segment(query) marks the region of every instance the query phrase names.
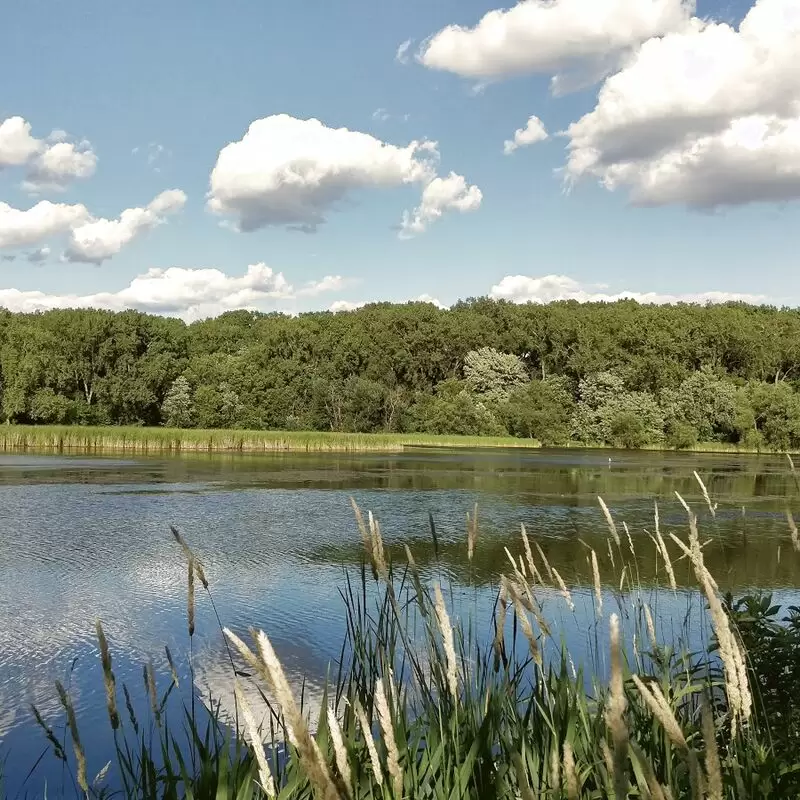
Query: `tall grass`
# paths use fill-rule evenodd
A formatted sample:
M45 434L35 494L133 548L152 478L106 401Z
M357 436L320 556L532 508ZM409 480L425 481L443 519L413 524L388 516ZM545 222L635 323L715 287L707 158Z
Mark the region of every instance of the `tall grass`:
M598 587L593 659L577 666L544 615L542 596L563 596L562 612L571 602L568 588L524 527L516 554L510 551L487 634L472 616L459 614L457 587L440 585L441 571L421 572L407 547L405 560L394 562L383 544L378 521L354 505L365 554L359 574L347 574L341 591L347 627L341 653L318 708L311 708L293 691L266 632L220 630L231 649L231 682L236 684L236 718L226 718L212 705L203 716L178 690L175 674L159 696L150 670L145 670L145 687L152 700L149 721L118 713L111 655L98 625L110 723L118 762L85 788L81 779L78 725L64 694L74 754L40 721L57 757L71 768L78 796L102 797L114 790L129 798L258 798L346 800L389 798L548 800L637 797L661 800L800 796L800 765L777 757L773 742L781 730L759 715L758 696L753 704L742 642L704 562L697 520L689 508L686 537L660 537L647 545L674 561L686 557L710 610L703 624L713 633L710 650L690 651L688 623L669 640L660 643L650 610L637 583L634 547L604 504L616 588L601 607ZM269 724L259 729L242 687L245 682L269 704ZM190 592L199 559L176 532L189 568ZM481 547L473 513L463 548ZM211 600L209 585L200 566L200 582ZM591 550L591 572L597 575L597 554ZM663 592L673 592L665 575Z
M409 446L450 447L455 448L506 447L527 448L540 446L535 440L510 437L450 436L381 433L373 434L328 432L173 429L141 427L38 426L0 425L0 450L13 451L35 450L108 452L119 451L143 453L212 451L216 452L359 452L363 451L398 452Z

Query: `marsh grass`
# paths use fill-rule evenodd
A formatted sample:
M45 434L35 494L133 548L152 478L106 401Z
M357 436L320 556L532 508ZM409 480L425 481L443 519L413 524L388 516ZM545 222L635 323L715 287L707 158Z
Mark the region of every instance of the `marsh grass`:
M693 616L688 611L682 628L661 642L636 574L634 549L621 541L611 511L600 501L610 535L608 561L591 550L589 596L597 602L597 615L587 622L594 645L587 663L575 666L556 628L544 620L543 603L558 603L558 613L575 613L567 584L549 564L537 540L522 528L518 555L508 551L510 571L501 576L488 634L456 603L457 589L441 585L441 570L420 570L407 546L405 560L395 562L383 543L377 519L353 505L363 544L363 561L357 574L346 573L342 594L346 630L340 656L316 710L293 690L266 633L255 628L245 635L220 627L223 640L230 643L231 679L242 714L230 720L210 700L196 710L194 686L182 695L174 677L160 695L151 666L144 669L150 719L135 719L127 685L122 685L128 715L118 712L109 646L98 624L109 714L118 759L101 779L87 784L76 719L66 689L60 688L72 741L72 753L38 715L55 757L76 767L75 795L89 797L167 798L376 800L393 798L547 800L636 797L663 800L800 796L800 766L796 757L776 755L781 721L763 717L757 692L752 703L743 646L730 613L702 559L697 519L689 506L686 539L672 535L672 555L655 519L652 555L671 568L660 591L674 592L673 562L688 558L709 611L695 609L714 636L699 652L688 649ZM247 682L268 705L268 722L259 729L241 688ZM189 566L190 583L200 561L180 534L173 530ZM205 595L193 597L187 608L213 595L200 566ZM435 554L439 546L434 522L430 522ZM599 571L608 587L601 594Z
M36 426L4 425L0 428L0 450L11 451L40 450L63 452L73 451L154 453L173 452L397 452L411 446L466 448L501 447L528 448L540 446L535 440L511 437L447 436L419 434L318 432L310 431L269 431L180 429L114 426Z

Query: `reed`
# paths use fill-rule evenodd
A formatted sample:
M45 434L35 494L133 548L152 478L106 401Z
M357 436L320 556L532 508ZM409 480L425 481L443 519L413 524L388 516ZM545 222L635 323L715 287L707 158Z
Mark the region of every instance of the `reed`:
M104 778L108 786L86 789L92 797L115 794L132 798L186 797L255 800L278 797L282 800L353 800L412 798L482 800L539 800L644 797L661 800L689 797L717 800L755 796L800 797L800 764L778 760L772 743L776 734L753 722L744 649L702 556L696 519L690 515L688 540L674 538L693 566L699 590L709 606L707 622L714 634L712 652L689 653L679 631L673 640L658 644L650 606L642 601L639 589L615 596L620 610L609 617L607 639L604 619L590 620L604 651L576 667L543 618L532 564L536 548L556 588L544 601L568 608L569 588L524 533L519 558L508 552L510 571L500 576L492 628L483 642L474 619L464 620L453 600L448 611L440 582L444 573L417 565L406 547L408 566L401 569L384 554L374 577L368 567L383 546L378 520L356 511L365 547L359 581L343 590L347 632L333 682L323 692L316 731L292 689L281 661L264 631L252 631L253 648L226 628L223 636L245 663L233 664L231 676L240 715L225 719L207 705L205 723L187 711L186 686L182 700L187 738L174 723L177 679L159 699L152 665L145 666L145 696L162 717L150 738L135 719L128 689L123 685L130 720L118 719L119 775L112 768ZM58 686L74 748L70 759L48 724L40 720L51 747L61 762L75 761L80 786L86 783L86 768L74 710L63 686ZM270 731L259 731L241 683L246 681L269 702ZM650 638L653 653L630 656L622 624L633 624L636 639ZM111 666L111 653L103 635L101 649L104 676ZM591 550L592 584L600 585L600 564ZM182 537L178 538L190 563L199 563ZM620 563L620 574L636 579L628 564ZM615 548L621 563L629 548ZM596 665L610 662L610 675ZM506 625L510 605L514 624Z
M378 433L373 434L334 432L173 429L148 427L100 426L36 426L0 425L0 451L123 452L146 454L213 452L241 452L256 453L285 452L400 452L409 447L483 448L528 448L540 446L534 440L511 437L447 436L420 434Z

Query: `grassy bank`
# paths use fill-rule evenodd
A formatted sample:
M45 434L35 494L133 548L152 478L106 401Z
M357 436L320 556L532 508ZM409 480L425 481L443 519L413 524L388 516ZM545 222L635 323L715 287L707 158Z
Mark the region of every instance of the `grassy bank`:
M662 538L656 517L652 543L642 538L639 545L660 554L664 594L675 591L672 562L685 555L696 580L697 608L711 637L711 650L689 651L688 625L657 618L657 597L650 608L636 581L634 545L607 511L609 560L590 550L595 589L587 659L575 666L552 625L561 614L575 613L570 591L525 530L500 582L489 634L482 635L474 617L460 618L452 587L440 586L441 573L420 568L410 550L395 564L386 552L376 520L355 510L365 552L364 567L343 586L347 636L320 704L292 686L265 632L220 631L228 645L235 706L224 716L217 709L201 720L196 710L201 698L179 681L171 660L162 677L145 667L143 688L151 710L148 719L134 716L126 686L117 686L110 649L98 622L108 713L117 755L93 782L80 739L80 720L64 687L57 687L69 734L60 740L44 719L39 722L67 777L63 789L79 797L178 798L313 800L520 800L672 799L712 800L800 796L800 768L794 743L800 731L800 712L795 683L800 645L800 614L787 626L772 624L777 612L767 597L735 603L722 597L705 564L696 517L689 511L688 536ZM194 636L195 603L212 602L210 585L197 557L177 531L173 532L188 562L188 636ZM621 590L612 596L600 591L599 569L610 568ZM463 545L470 554L483 545L473 515ZM267 699L270 710L262 727L247 696ZM792 528L792 550L800 551L796 530ZM27 784L36 792L35 769Z
M0 451L40 450L61 452L70 451L155 453L170 452L400 452L407 447L477 448L540 448L540 443L536 440L513 437L470 436L386 433L353 433L306 431L272 431L179 429L133 426L50 426L1 425L0 430ZM684 452L732 454L782 454L786 451L764 448L759 450L721 442L697 443ZM570 449L620 449L600 443L571 443L564 446ZM671 452L663 446L647 445L639 449L657 452Z
M0 425L0 450L11 451L33 450L114 452L118 451L144 453L209 451L214 452L399 452L410 446L463 448L508 447L527 448L540 446L533 440L510 437L446 436L418 434L373 434L326 432L173 429L144 427L34 426Z
M630 449L657 452L710 453L710 454L781 455L788 453L792 455L800 455L800 450L794 449L785 449L764 447L754 448L728 442L698 442L690 447L677 449L668 447L663 444L648 444ZM570 442L562 446L568 449L620 450L624 448L604 443L594 442Z

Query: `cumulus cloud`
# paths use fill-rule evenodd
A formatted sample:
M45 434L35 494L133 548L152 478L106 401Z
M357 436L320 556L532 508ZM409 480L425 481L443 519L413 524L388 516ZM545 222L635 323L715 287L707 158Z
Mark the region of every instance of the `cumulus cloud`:
M47 201L41 201L29 209L25 210L16 209L4 202L0 202L0 248L12 248L29 246L49 237L62 234L87 221L91 218L87 208L81 204L58 204Z
M445 304L441 303L440 300L430 295L430 294L425 293L415 298L412 302L426 303L431 304L435 306L440 309L444 309L448 307Z
M23 189L33 192L48 190L59 191L65 189L68 183L76 179L84 179L93 176L97 163L97 157L87 142L77 145L73 143L60 141L43 151L32 163L26 179L22 185Z
M597 72L619 62L620 57L652 37L683 28L694 10L693 0L522 0L512 8L491 10L472 28L451 24L429 38L417 56L419 61L429 68L448 71L465 77L486 80L528 73L558 74L577 67Z
M367 301L359 301L337 300L330 305L329 310L334 313L354 311L362 307L367 304Z
M595 108L567 128L570 152L565 175L571 182L588 175L598 178L607 189L627 189L633 202L642 205L684 204L691 207L706 208L760 201L781 201L800 197L800 72L796 66L800 48L800 6L796 0L757 0L737 29L724 23L694 19L689 28L647 41L621 71L604 81Z
M176 267L165 269L153 268L133 279L128 286L118 291L84 295L71 294L59 295L13 289L0 289L0 305L14 311L30 312L58 308L90 307L114 310L133 309L150 313L176 315L189 320L214 316L229 310L244 308L254 310L265 310L304 296L313 296L336 290L344 282L340 276L328 276L317 282L311 282L297 289L291 285L282 272L277 272L262 262L248 266L245 275L233 276L214 268L193 269Z
M528 120L525 128L520 128L515 131L513 138L504 142L504 154L509 155L521 147L528 146L547 139L548 135L543 122L536 116L531 116Z
M132 208L124 210L118 219L111 220L102 218L89 220L82 224L72 227L71 233L65 255L69 261L99 264L117 254L136 237L164 222L166 217L176 213L182 209L186 201L186 194L179 190L167 190L158 195L151 203L142 208Z
M516 275L505 276L500 282L491 288L489 295L494 300L505 300L516 303L548 303L556 301L573 300L580 302L613 302L623 299L633 299L642 304L707 303L722 303L732 301L738 301L759 304L767 302L768 298L763 295L714 291L678 294L663 294L652 292L643 292L624 291L616 293L608 293L597 290L606 287L583 284L565 275L552 274L539 277Z
M221 150L211 176L208 206L213 213L233 216L240 231L251 231L274 224L312 232L326 220L326 214L340 206L350 194L361 189L389 188L409 184L421 184L427 188L435 182L439 154L435 142L413 141L405 147L391 145L368 134L343 128L329 128L317 119L302 120L283 114L260 119L252 123L242 140L229 144Z
M20 166L25 164L42 148L42 142L31 135L31 125L19 115L5 119L0 125L0 168L12 166Z
M369 302L378 302L376 301L359 301L337 300L330 305L329 310L335 313L353 311L363 307ZM440 309L447 309L446 305L442 303L436 298L428 294L423 294L407 302L426 303L431 304Z
M89 142L73 143L67 141L68 135L63 131L55 130L45 139L38 139L31 134L31 125L23 117L15 116L4 120L0 125L0 168L28 166L28 176L21 186L24 190L34 192L46 190L63 190L70 181L90 177L96 169L97 158Z
M477 210L482 202L482 192L476 185L468 185L463 176L451 172L446 178L438 177L432 180L424 189L420 205L411 212L404 213L401 225L401 236L408 237L424 232L430 224L442 216L445 211L452 210L464 213Z

